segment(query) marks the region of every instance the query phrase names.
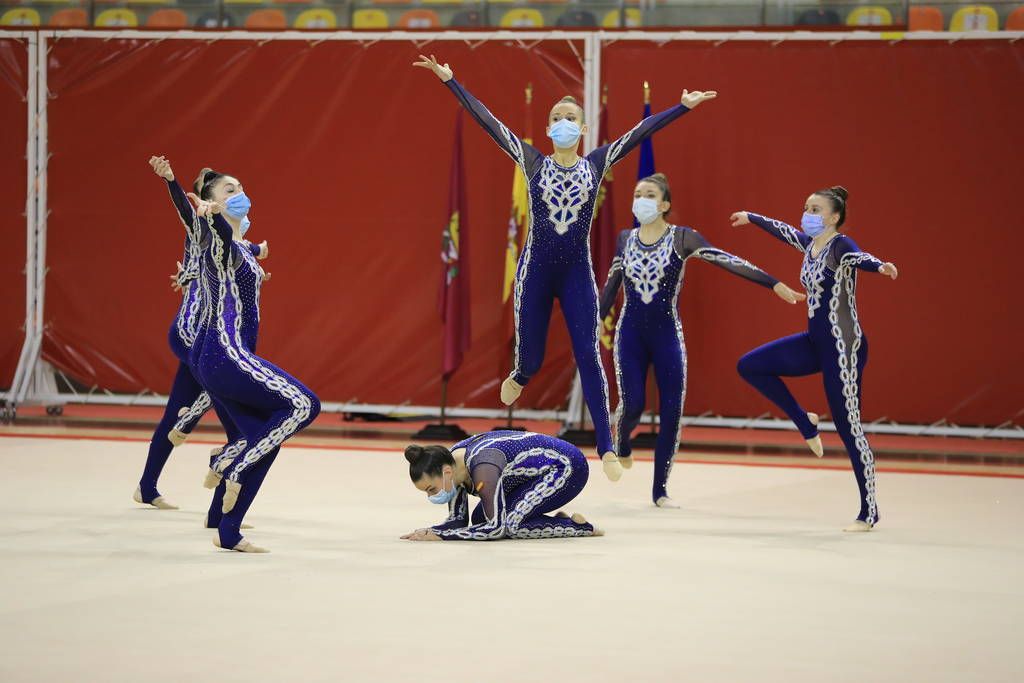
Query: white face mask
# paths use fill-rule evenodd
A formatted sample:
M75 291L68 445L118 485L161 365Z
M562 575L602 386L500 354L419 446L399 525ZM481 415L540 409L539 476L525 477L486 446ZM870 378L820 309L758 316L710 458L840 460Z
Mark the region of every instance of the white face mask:
M632 209L633 213L637 220L641 225L646 225L651 223L663 214L658 207L659 202L653 199L640 197L634 199Z

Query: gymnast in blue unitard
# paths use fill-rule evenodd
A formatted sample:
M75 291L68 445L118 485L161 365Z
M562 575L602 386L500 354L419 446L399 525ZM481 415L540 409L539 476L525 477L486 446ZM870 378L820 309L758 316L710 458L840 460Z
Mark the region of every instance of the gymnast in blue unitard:
M600 536L604 534L578 513L569 514L559 510L578 496L589 478L589 466L582 452L575 446L557 438L533 433L500 430L473 436L456 444L449 449L442 446L408 446L405 451L413 484L434 504L448 504L449 515L445 522L404 535L401 539L417 541L449 540L476 541ZM480 499L471 515L469 509L470 496Z
M659 428L656 442L652 499L659 508L678 508L668 495L667 484L677 450L687 386L686 350L678 308L678 297L683 284L686 262L692 258L700 259L774 291L782 299L793 304L804 297L747 261L710 245L695 229L667 223L665 219L671 208L671 193L667 178L661 173L639 180L634 192L633 213L641 227L620 232L616 253L601 298L601 318L608 316L620 288L624 288L624 301L615 330L613 355L620 400L616 415L617 452L624 469L632 467L631 434L638 425L644 411L648 370L652 365L659 393Z
M527 180L530 194L527 238L517 268L514 287L515 347L512 372L501 386L501 401L510 406L542 365L553 302L558 297L567 323L584 397L595 426L598 451L602 458L605 474L615 482L623 473L614 451L609 417L607 380L600 360L599 340L598 295L591 259L589 236L600 185L606 172L646 138L718 93L684 91L679 105L643 120L620 138L581 157L577 153L582 135L587 131L582 109L572 97L563 98L551 109L547 131L555 150L550 157L523 141L498 120L455 79L449 65L439 65L435 58L422 56L414 65L432 70L473 117L521 169Z
M175 178L171 165L166 158L154 156L149 161L154 173L165 180L173 204L185 229L184 250L178 273L172 279L174 288L182 292L182 300L169 331L169 346L179 362L164 413L153 434L142 476L133 497L135 501L161 509L178 509L160 494L156 486L173 446L180 445L191 431L201 414L194 421L184 422L184 417L197 404L204 405L203 413L212 405L209 396L202 388L190 364L190 356L205 314L201 283L198 279L201 253L200 230L195 212L184 191ZM214 407L230 443L237 443L242 435L222 406ZM245 244L254 256L265 258L267 251L266 242L260 245ZM221 516L219 498L215 506L213 523Z
M212 464L211 471L215 480L223 478L224 490L221 518L215 545L244 552L265 552L241 536L241 524L283 442L310 424L320 412L320 403L315 395L299 381L278 367L254 353L255 336L248 311L258 311L258 288L242 286L251 275L254 283L261 279L261 272L252 270L252 254L238 240L251 204L240 182L232 176L210 170L204 174L199 196L188 195L195 205L202 231L201 278L209 300L209 314L201 331L202 343L193 347L193 362L202 384L216 401L222 402L246 441L245 448L230 460L222 459Z
M731 218L734 227L751 223L803 253L801 282L807 293L808 331L770 342L744 355L737 364L740 375L777 406L793 421L813 452L821 458L823 450L817 428L818 414L804 411L781 378L821 373L829 409L837 431L849 455L860 493L860 510L855 522L846 527L845 531L870 531L880 519L876 495L874 457L861 424L861 394L863 374L868 354L868 341L860 326L856 303L857 270L880 273L895 280L898 275L897 267L862 251L853 240L838 231L846 219L848 193L843 187L836 186L813 193L807 198L799 230L780 221L745 211L734 213Z

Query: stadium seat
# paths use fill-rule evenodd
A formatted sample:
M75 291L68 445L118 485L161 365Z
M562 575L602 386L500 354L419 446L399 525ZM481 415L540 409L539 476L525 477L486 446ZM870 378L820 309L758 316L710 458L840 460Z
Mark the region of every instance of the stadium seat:
M630 28L633 27L638 27L642 25L642 16L640 10L633 8L627 8L625 11L625 26ZM606 28L616 28L620 27L620 14L619 10L610 10L604 17L602 21L602 26Z
M441 26L440 18L436 12L432 10L422 9L414 9L405 12L398 19L397 26L402 28L413 29L435 28Z
M942 31L944 26L942 11L935 7L925 6L909 6L908 27L910 31Z
M0 25L7 26L39 26L41 22L41 18L38 11L32 8L14 8L6 11L0 18Z
M97 27L117 28L118 27L138 27L138 19L136 13L132 10L121 8L104 10L96 16L94 24Z
M598 26L597 18L592 12L581 10L568 10L557 18L556 22L556 26L563 27L594 27Z
M1019 7L1008 15L1004 29L1011 31L1024 31L1024 7Z
M238 22L234 15L225 12L222 17L217 11L205 13L199 16L196 21L195 26L199 28L223 28L236 26Z
M390 25L387 13L382 10L376 9L361 9L353 12L352 27L358 29L377 29L386 28Z
M337 27L337 16L332 10L320 8L308 9L300 13L296 18L293 24L295 28L306 29L333 29Z
M956 11L953 16L950 23L950 31L958 32L971 31L997 31L999 27L998 13L992 7L985 5L968 5Z
M86 10L81 8L64 8L56 11L49 17L46 23L47 27L64 28L72 28L87 27L89 19Z
M464 10L455 14L451 21L450 26L455 27L479 27L484 25L484 19L482 13L476 10Z
M503 15L500 21L500 26L504 28L538 28L544 26L544 20L543 16L538 10L529 8L511 9Z
M847 17L846 24L850 26L884 26L891 25L893 21L892 15L889 9L879 6L867 6L854 9Z
M279 29L287 27L287 21L284 12L278 9L260 9L254 11L247 16L245 20L244 27L248 29Z
M796 24L807 26L834 26L842 24L841 18L834 10L828 9L810 9L801 13L797 18Z
M188 23L188 17L182 10L163 8L155 11L146 19L146 26L156 28L165 28L174 29L187 27Z

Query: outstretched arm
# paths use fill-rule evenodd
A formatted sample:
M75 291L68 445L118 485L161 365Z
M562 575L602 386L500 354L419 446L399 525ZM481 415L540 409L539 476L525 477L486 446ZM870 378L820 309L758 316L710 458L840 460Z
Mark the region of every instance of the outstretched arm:
M878 272L895 280L898 276L898 271L895 265L889 262L884 262L869 253L861 251L853 240L844 236L838 241L836 255L839 265L849 265L870 272Z
M803 252L811 245L812 238L803 232L781 221L765 217L752 212L741 211L733 214L730 218L733 228L752 223L756 225L769 234Z
M639 123L632 129L611 144L599 147L589 155L594 163L604 172L624 157L646 139L669 124L706 101L717 97L717 91L692 91L684 90L679 105L646 118Z
M703 259L733 274L765 287L770 288L781 298L789 303L794 304L806 298L804 294L794 291L786 285L748 261L711 245L701 234L694 230L687 230L681 242L677 242L677 253L685 260L691 256Z

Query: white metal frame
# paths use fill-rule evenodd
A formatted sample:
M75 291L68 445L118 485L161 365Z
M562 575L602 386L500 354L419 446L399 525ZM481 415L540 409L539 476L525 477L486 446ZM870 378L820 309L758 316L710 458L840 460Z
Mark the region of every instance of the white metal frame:
M94 390L87 394L58 392L50 369L40 359L44 326L47 214L47 61L48 41L66 38L84 39L242 41L246 42L301 41L314 44L327 41L352 42L367 46L383 41L412 43L419 50L434 42L463 42L473 47L494 40L512 42L527 50L540 42L557 41L583 44L583 55L575 51L584 71L584 106L586 119L592 123L584 142L586 150L597 146L602 48L619 41L640 41L661 44L677 41L711 42L717 45L738 41L802 41L838 43L846 41L921 41L1006 40L1013 42L1024 38L1024 32L877 32L861 31L827 32L789 31L784 32L616 31L448 31L429 33L401 31L375 32L321 31L246 32L102 30L71 30L4 33L9 36L29 39L28 140L26 155L29 175L26 203L26 334L13 385L6 399L13 405L24 403L55 405L78 403L121 405L165 405L166 397L145 393L134 396ZM942 422L931 425L910 425L878 422L865 425L865 432L900 434L1024 439L1024 427L1010 424L992 428L963 427ZM440 415L439 406L377 405L347 402L327 402L321 407L327 412ZM757 418L735 418L702 415L683 419L687 425L745 428L794 429L788 420ZM558 419L573 423L578 417L578 409L566 411L524 410L515 413L523 419ZM456 407L445 410L449 416L503 419L507 411ZM582 402L575 383L569 406L577 408ZM825 422L822 429L835 429Z

